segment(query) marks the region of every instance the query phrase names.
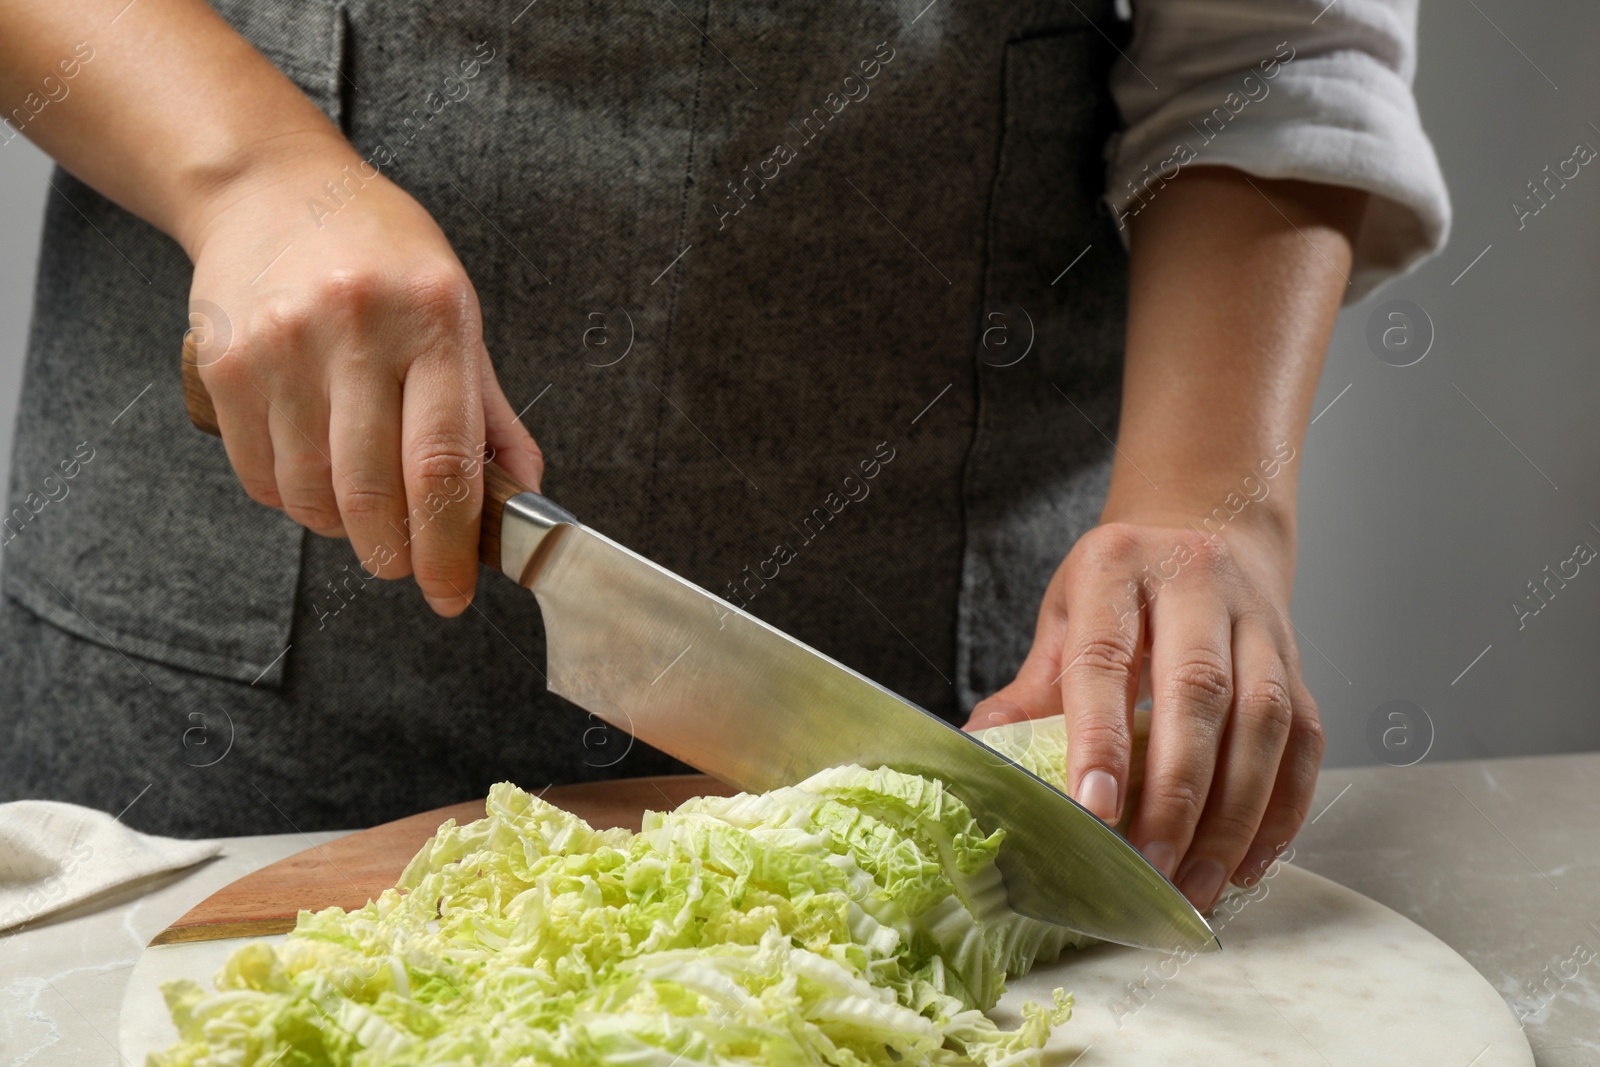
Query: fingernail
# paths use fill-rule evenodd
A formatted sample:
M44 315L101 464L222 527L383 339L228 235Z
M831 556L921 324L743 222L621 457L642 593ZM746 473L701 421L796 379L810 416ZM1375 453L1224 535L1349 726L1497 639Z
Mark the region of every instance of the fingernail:
M1226 873L1218 862L1208 860L1203 860L1193 865L1178 884L1181 891L1201 911L1207 910L1214 902L1221 888Z
M446 597L436 597L424 594L426 602L435 613L447 616L453 616L461 611L465 598L460 596Z
M1103 770L1097 769L1088 772L1080 779L1077 799L1080 804L1108 823L1115 822L1117 812L1118 790L1116 781L1111 774Z
M1141 851L1147 860L1162 873L1163 877L1171 878L1176 865L1177 858L1173 846L1163 841L1151 841L1145 845Z
M1235 884L1247 888L1254 884L1262 878L1275 858L1275 851L1270 845L1258 844L1252 846L1247 852L1233 880Z

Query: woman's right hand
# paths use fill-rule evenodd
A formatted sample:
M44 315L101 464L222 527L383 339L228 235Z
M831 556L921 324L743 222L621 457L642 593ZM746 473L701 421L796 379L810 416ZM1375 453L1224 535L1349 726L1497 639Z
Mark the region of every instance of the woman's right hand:
M438 225L416 201L365 163L336 132L317 130L272 144L270 162L257 161L208 196L182 238L196 266L190 296L201 378L210 394L232 466L248 495L323 536L348 537L366 573L389 579L413 575L433 610L448 617L467 609L476 582L483 459L487 454L535 489L544 470L541 453L497 383L483 339L479 303L466 273Z

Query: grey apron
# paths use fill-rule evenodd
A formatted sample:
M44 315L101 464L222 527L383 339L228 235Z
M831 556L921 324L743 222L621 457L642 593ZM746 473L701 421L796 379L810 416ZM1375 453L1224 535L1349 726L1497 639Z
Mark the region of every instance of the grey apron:
M1105 79L1121 29L1106 3L1075 0L743 4L490 0L405 4L366 0L217 0L220 11L343 127L355 146L439 219L476 284L500 381L548 456L547 492L590 524L953 721L1011 677L1027 652L1039 599L1055 566L1096 517L1106 488L1120 381L1126 261L1103 208L1103 145L1115 126ZM191 268L177 245L62 172L50 198L4 532L0 798L51 797L126 813L129 824L174 835L252 833L364 825L481 794L497 779L528 785L668 771L676 765L544 691L542 626L534 599L486 572L475 609L451 621L431 616L412 584L365 581L347 544L319 539L245 498L218 443L188 427L177 374ZM319 197L325 225L337 225L338 188Z

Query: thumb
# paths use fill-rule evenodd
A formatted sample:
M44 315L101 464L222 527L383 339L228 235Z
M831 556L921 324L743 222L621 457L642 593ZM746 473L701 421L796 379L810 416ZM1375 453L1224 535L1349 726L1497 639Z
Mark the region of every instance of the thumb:
M1037 644L1012 682L978 703L971 713L963 729L972 730L1058 715L1063 711L1059 687L1053 683L1053 658L1041 654Z
M496 462L535 491L540 491L544 466L542 451L522 423L499 385L491 361L485 351L481 359L486 442Z

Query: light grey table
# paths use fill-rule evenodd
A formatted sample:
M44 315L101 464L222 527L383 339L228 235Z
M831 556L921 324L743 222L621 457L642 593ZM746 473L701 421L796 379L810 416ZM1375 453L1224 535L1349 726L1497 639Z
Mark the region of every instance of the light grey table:
M1311 821L1296 840L1294 862L1377 900L1433 933L1467 959L1501 994L1521 1020L1539 1067L1595 1067L1600 1064L1600 753L1587 754L1322 771Z
M1539 1067L1600 1066L1600 758L1600 754L1435 764L1409 768L1325 769L1309 823L1295 843L1294 862L1380 901L1437 935L1469 960L1522 1016ZM119 1010L128 974L146 942L193 904L248 871L340 834L321 833L227 839L222 856L198 867L118 889L0 940L0 1067L86 1067L120 1062L115 1046Z

